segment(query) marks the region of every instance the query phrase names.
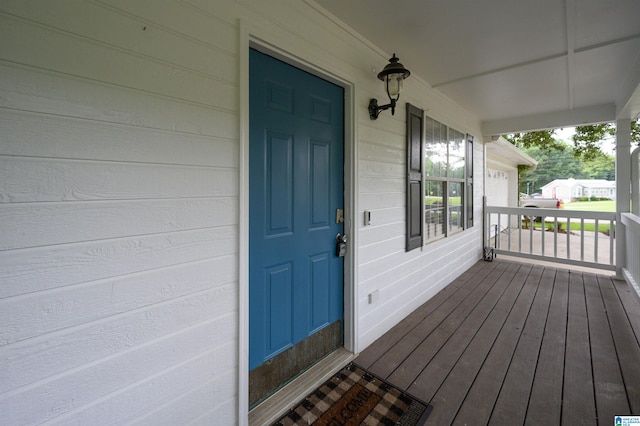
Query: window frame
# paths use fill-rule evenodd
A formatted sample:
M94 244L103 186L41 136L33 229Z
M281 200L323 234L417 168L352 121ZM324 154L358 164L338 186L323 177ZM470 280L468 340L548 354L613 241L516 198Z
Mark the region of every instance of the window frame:
M434 223L428 221L425 202L425 223L426 233L423 239L425 245L457 234L473 226L473 137L430 117L425 116L425 132L424 149L426 161L426 153L434 151L428 148L428 144L446 144L446 153L441 153L446 159L444 176L430 176L425 168L423 178L425 191L424 198L427 198L426 190L430 187L430 183L436 183L441 186L442 200L442 206L439 210L443 221ZM452 177L452 145L457 142L462 142L464 146L457 151L463 153L463 171L461 177ZM453 184L459 186L461 194L454 196L460 198L457 219L454 224L451 200L453 196L451 192ZM429 121L433 122L432 129L437 127L444 128L444 136L440 135L440 139L428 136ZM430 233L433 228L434 236Z
M474 222L473 207L473 136L461 132L425 115L423 110L407 103L406 127L407 131L406 196L406 251L410 251L461 232L472 227ZM435 123L430 127L434 130L436 122L442 139L437 143L445 141L446 153L445 176L427 176L426 153L431 152L427 147L427 139L432 143L434 139L427 137L428 121ZM427 222L427 215L433 215L432 209L427 213L426 208L427 188L434 183L438 183L442 197L442 206L437 208L444 218L443 224L437 223L434 232L439 225L444 228L440 236L430 238L431 224ZM451 141L448 133L451 128L459 139L464 145L458 152L457 159L463 153L462 163L464 168L460 177L449 177L450 163L450 148ZM452 184L459 185L461 194L455 230L452 226L452 215L449 211L450 199L449 191ZM442 128L446 129L444 138L442 138ZM441 172L441 165L437 169Z

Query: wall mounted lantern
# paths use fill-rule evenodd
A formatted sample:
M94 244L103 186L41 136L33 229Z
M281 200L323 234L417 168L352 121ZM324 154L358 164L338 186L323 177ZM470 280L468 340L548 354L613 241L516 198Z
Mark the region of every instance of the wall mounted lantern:
M392 115L394 115L396 103L399 98L400 92L402 88L403 82L410 75L410 71L404 67L394 53L393 56L383 70L377 75L378 79L385 83L386 92L390 100L389 104L378 106L377 99L374 98L370 99L369 107L368 107L371 120L376 120L380 112L390 108Z

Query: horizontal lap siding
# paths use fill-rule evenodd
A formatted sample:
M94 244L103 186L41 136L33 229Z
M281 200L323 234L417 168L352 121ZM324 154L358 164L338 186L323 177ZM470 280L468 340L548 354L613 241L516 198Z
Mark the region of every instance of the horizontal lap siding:
M51 420L80 424L127 422L147 416L183 423L235 400L237 375L238 249L238 88L235 26L176 3L165 2L153 13L198 24L197 32L154 24L115 3L70 1L47 5L28 2L4 2L0 9L0 35L6 42L0 48L0 217L2 232L0 251L0 424L31 424ZM228 424L235 422L235 410L227 411Z
M104 162L100 160L82 160L28 159L14 157L0 160L2 171L0 188L8 202L38 202L88 200L127 200L208 197L233 195L233 190L237 185L237 170L206 167L194 167ZM159 187L158 182L164 180L163 184Z
M90 118L61 116L55 115L53 109L48 115L37 112L7 110L0 118L0 125L3 130L3 154L16 156L36 158L51 158L73 160L84 160L90 158L98 158L104 161L211 167L228 167L230 158L236 157L239 152L236 140L216 135L221 127L207 129L201 128L202 134L184 131L180 132L168 129L147 128L128 122L107 122L105 117ZM180 117L180 121L174 120L176 125L181 124L185 117ZM58 84L66 85L68 81L58 80ZM187 111L186 115L191 118L193 111ZM46 139L50 143L44 144L38 142ZM181 149L175 150L178 145Z
M239 391L246 390L238 380L239 288L240 144L239 21L258 37L352 84L355 110L353 150L357 212L353 212L357 261L358 346L361 350L473 264L480 255L481 182L476 180L476 227L411 253L405 253L405 102L416 104L444 123L479 137L477 120L416 78L409 79L395 115L384 113L374 122L365 113L370 97L381 99L384 92L370 68L383 66L387 56L307 2L294 1L276 4L239 0L227 3L205 0L111 0L43 2L18 0L2 2L0 15L0 51L0 324L0 424L35 423L49 420L80 424L121 422L151 424L236 424ZM482 176L482 144L476 143L476 177ZM362 225L363 210L372 211L371 226ZM379 290L379 302L367 304L367 294Z
M359 232L359 298L358 302L360 335L362 348L367 346L476 262L480 255L482 228L482 143L474 143L474 176L478 177L474 185L474 204L475 226L467 231L427 245L421 250L405 253L406 164L405 119L404 102L403 107L393 116L383 114L376 122L370 122L368 116L359 128L359 194L360 220L365 210L370 212L370 225L361 225ZM378 302L369 304L369 294L377 290L379 294ZM425 100L406 100L420 106L424 104ZM441 110L447 104L438 104ZM447 123L453 126L451 118ZM377 125L384 120L384 126Z
M6 206L0 213L0 220L9 223L19 221L29 231L26 233L18 229L8 229L0 243L0 249L4 250L9 249L46 246L52 244L61 244L135 235L140 236L161 232L166 233L209 228L214 224L218 226L229 226L235 223L237 215L237 202L233 196L171 199L135 200L124 202L118 200L95 202L23 203ZM96 228L94 223L108 223L118 217L117 229L108 229ZM56 229L50 229L50 223L57 223Z
M134 89L117 86L52 71L48 71L9 62L0 62L0 91L4 100L1 105L15 110L32 112L38 114L47 114L42 118L80 118L90 120L91 124L101 125L105 123L137 128L153 131L158 130L207 136L231 139L237 144L238 130L237 122L238 116L236 111L218 110L181 99L172 99L156 94L141 92ZM130 145L128 149L136 149Z

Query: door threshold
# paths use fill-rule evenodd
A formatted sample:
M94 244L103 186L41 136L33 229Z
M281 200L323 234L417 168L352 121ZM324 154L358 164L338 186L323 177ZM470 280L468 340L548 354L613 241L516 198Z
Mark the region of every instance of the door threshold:
M248 416L249 424L257 426L268 425L272 423L294 406L303 398L331 377L342 368L355 358L355 355L343 348L339 348L325 357L307 370L250 411Z

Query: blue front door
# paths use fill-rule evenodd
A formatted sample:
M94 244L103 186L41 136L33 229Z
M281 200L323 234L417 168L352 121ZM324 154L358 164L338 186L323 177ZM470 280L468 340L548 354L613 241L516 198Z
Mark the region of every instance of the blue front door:
M250 56L250 202L249 341L249 365L250 371L343 318L343 258L336 256L336 235L343 232L343 224L336 220L336 211L343 208L343 88L251 49Z

